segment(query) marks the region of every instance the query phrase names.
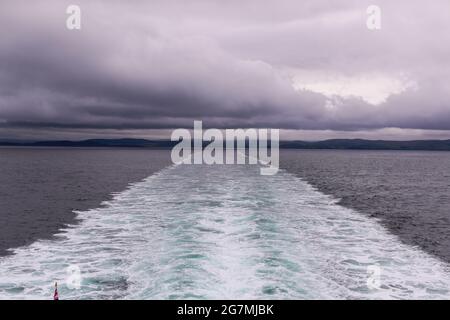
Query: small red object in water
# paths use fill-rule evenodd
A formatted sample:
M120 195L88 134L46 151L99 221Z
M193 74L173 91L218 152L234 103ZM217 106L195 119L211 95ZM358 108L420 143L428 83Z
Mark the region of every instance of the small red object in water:
M55 300L59 300L59 296L57 286L57 281L55 284L54 299Z

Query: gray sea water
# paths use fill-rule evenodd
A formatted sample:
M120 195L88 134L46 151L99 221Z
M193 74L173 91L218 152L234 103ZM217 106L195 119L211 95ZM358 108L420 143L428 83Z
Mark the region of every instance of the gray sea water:
M417 246L450 264L450 152L404 151L357 151L317 150L282 150L281 163L282 167L306 181L323 193L330 195L339 200L337 204L351 208L368 216L376 218L392 233L398 236L403 242L413 246Z
M40 148L10 148L0 147L0 256L12 253L7 249L28 245L39 239L51 239L61 228L70 223L74 223L77 215L74 211L99 207L103 201L110 199L113 192L119 192L125 189L129 183L141 180L170 164L170 154L155 150L122 149Z
M52 237L45 237L13 250L11 255L0 258L0 297L4 299L49 299L52 295L53 283L58 280L61 299L175 299L182 298L241 299L396 298L448 299L450 284L450 269L445 259L405 238L387 225L386 221L396 216L373 217L370 213L355 209L356 205L342 205L337 190L321 192L318 181L308 180L303 168L308 162L295 166L302 158L315 157L324 170L334 171L324 159L350 157L362 167L366 161L372 164L392 156L400 164L405 155L392 152L377 160L381 153L330 153L322 154L292 153L282 156L283 168L276 176L261 176L257 165L212 166L200 165L161 165L161 169L145 169L152 171L145 179L133 182L126 190L118 190L100 206L74 211L79 221L71 220ZM68 269L75 266L81 271L80 289L70 288ZM368 287L369 268L374 266L380 269L380 287ZM368 172L374 169L366 165L366 184L360 183L360 189L371 187L376 190ZM434 215L424 210L422 218L433 223ZM424 157L441 157L440 154L428 154ZM411 175L421 176L416 167ZM125 165L134 166L130 157ZM335 163L336 172L344 172ZM3 204L8 203L8 198L1 198ZM28 227L33 228L32 215ZM98 155L89 161L96 162ZM114 187L112 182L106 189Z

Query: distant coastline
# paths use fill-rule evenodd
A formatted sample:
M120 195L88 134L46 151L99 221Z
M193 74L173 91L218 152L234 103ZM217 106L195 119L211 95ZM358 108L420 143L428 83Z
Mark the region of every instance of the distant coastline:
M280 141L280 148L285 149L319 149L342 150L401 150L424 151L450 151L450 140L424 140L402 141L376 140L352 139L332 139L320 141ZM125 138L127 139L93 139L77 141L62 140L42 141L0 141L0 146L23 147L103 147L126 148L138 148L167 149L171 148L178 142L173 142L169 140L157 140L135 139Z

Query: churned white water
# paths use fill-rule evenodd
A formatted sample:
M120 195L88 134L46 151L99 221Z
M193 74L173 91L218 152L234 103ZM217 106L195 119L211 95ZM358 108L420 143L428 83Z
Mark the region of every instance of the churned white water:
M282 170L275 176L260 176L258 166L242 165L180 165L167 168L117 195L103 207L79 213L80 223L62 231L55 240L38 242L15 250L13 255L0 259L0 299L52 299L53 283L58 280L60 299L310 299L421 298L428 299L449 298L450 270L446 264L413 247L401 243L374 220L354 211L337 205L335 200L319 192L300 179ZM73 276L66 269L75 266L81 271L80 289L71 287ZM368 286L367 281L373 266L380 269L379 286Z

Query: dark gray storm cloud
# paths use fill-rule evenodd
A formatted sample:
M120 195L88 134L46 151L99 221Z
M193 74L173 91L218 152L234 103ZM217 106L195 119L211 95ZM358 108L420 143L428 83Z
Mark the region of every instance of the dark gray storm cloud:
M378 32L366 28L366 9L373 1L273 1L130 1L77 1L82 13L82 30L68 30L65 25L67 1L11 1L7 0L0 3L0 126L3 130L94 129L161 129L192 126L193 120L203 120L206 127L269 127L310 130L370 130L391 128L450 130L450 2L438 0L427 5L421 1L376 1L381 8L382 28Z

